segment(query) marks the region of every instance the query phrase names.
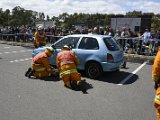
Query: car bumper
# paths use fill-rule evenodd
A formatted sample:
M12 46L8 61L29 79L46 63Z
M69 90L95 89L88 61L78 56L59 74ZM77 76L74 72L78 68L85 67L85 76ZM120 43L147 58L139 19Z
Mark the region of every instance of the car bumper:
M118 70L124 61L125 59L120 60L122 61L114 62L102 62L101 65L104 72L114 71Z

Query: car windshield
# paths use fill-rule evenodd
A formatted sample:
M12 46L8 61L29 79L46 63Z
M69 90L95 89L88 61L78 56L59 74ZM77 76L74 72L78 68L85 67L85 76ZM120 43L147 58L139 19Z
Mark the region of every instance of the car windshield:
M109 50L114 51L120 50L120 46L116 43L115 39L111 37L107 37L103 38L103 39L106 46Z

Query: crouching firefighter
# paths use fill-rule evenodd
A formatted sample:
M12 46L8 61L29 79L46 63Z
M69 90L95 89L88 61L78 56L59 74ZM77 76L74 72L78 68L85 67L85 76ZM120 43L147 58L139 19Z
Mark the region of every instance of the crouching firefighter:
M157 111L157 120L160 120L160 49L159 47L157 54L155 58L154 63L152 67L152 79L154 80L155 84L155 89L156 91L154 101L154 105Z
M64 86L71 89L75 89L74 90L78 88L81 90L82 90L83 93L87 93L85 88L84 85L85 80L81 80L81 74L77 72L77 67L79 63L79 61L76 55L70 50L69 46L65 45L62 49L60 53L58 53L56 61L57 67L59 71L60 75L60 77L63 81L64 82Z
M54 74L53 71L52 67L49 65L49 58L52 54L54 51L55 50L51 47L52 48L47 48L44 52L40 52L33 58L32 63L32 68L29 68L25 75L25 76L29 77L33 76L37 78L40 78L52 76Z

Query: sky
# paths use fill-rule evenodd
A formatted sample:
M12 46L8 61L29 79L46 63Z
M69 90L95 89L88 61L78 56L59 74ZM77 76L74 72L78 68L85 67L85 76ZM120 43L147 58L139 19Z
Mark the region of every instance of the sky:
M86 13L93 14L97 13L106 14L124 14L127 12L131 12L135 10L138 11L142 11L142 13L146 13L151 12L156 13L154 14L160 13L160 9L159 8L160 4L160 0L0 0L0 8L2 8L4 12L7 8L8 9L12 10L14 7L19 6L25 9L26 10L31 10L39 12L43 12L45 15L49 15L50 17L54 16L58 16L63 13L65 12L69 14L80 13Z

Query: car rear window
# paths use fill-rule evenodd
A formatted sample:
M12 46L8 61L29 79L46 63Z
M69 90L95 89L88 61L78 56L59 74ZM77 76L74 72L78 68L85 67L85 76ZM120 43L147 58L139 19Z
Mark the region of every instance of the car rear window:
M120 47L117 43L114 38L110 37L106 37L108 38L103 38L105 44L107 48L111 51L115 51L120 50Z

